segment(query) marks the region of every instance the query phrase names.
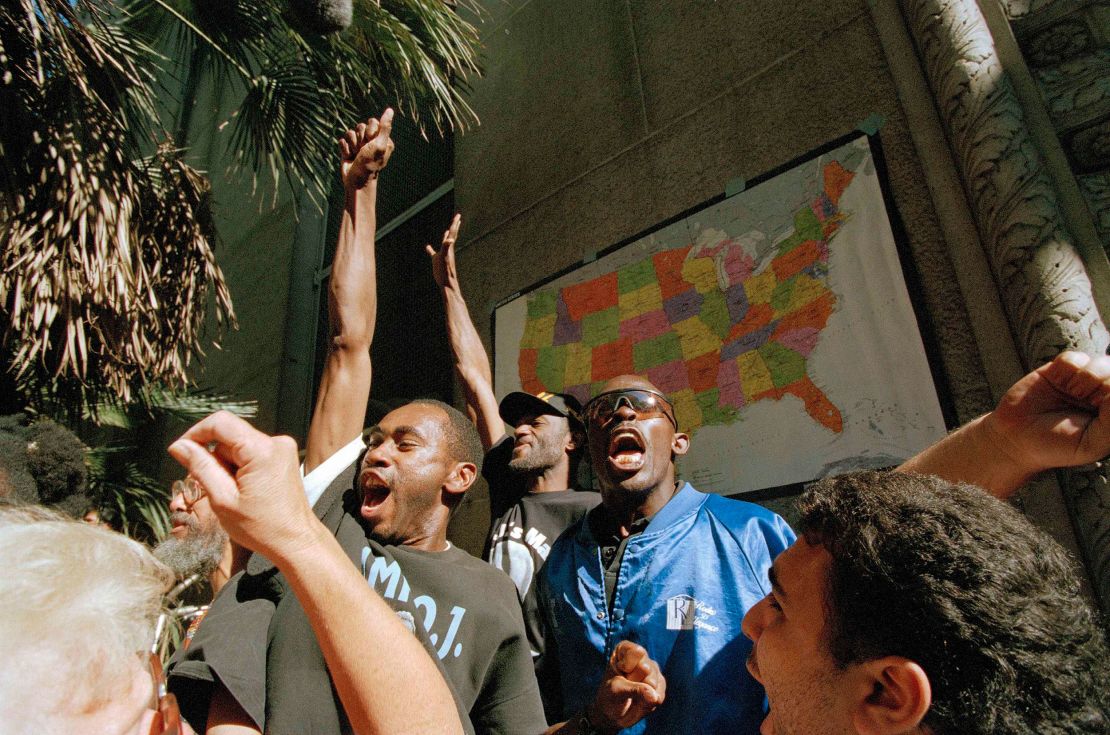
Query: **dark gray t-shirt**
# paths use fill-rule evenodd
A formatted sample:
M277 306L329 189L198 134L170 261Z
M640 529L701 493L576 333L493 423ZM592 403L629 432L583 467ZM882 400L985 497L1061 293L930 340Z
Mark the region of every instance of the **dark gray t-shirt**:
M397 563L399 578L386 561L367 561L366 576L383 597L403 596L406 588L411 588L408 598L417 609L416 625L423 627L461 701L467 706L475 732L514 735L540 733L547 728L515 588L505 576L480 560L454 547L442 552L427 552L401 547L388 547Z
M489 485L492 521L485 557L490 564L506 573L516 587L532 654L538 666L544 649L544 628L540 613L536 579L556 539L590 510L600 503L600 493L573 489L558 492L528 493L522 476L508 468L515 439L509 434L487 452L483 465L483 474ZM537 669L537 675L543 680L543 673Z
M355 472L354 464L334 481L315 506L318 516L336 536L342 548L421 641L440 666L455 695L465 725L475 716L473 732L508 733L540 732L543 728L542 710L526 647L521 621L499 613L495 594L484 589L490 585L470 573L463 561L444 556L445 563L432 567L440 573L429 575L419 552L378 543L368 537L358 514L358 496L351 488ZM226 585L187 649L177 654L168 669L170 689L177 695L185 718L200 732L204 729L214 682L220 681L260 729L270 733L332 734L351 732L306 614L282 576L264 559L256 555L246 570ZM470 597L456 598L451 587L436 589L445 575L473 590ZM523 662L524 678L513 673L511 661ZM480 685L464 672L484 671ZM511 586L501 595L514 602ZM513 680L493 675L505 669ZM490 571L478 560L466 557L485 571Z

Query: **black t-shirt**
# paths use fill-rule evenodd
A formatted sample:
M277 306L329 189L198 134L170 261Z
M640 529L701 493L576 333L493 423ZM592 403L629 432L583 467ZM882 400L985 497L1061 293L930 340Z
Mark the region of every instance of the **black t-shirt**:
M488 451L483 464L483 474L489 485L492 521L485 557L490 564L508 574L517 589L533 656L538 657L543 650L544 640L534 582L546 559L553 543L560 535L600 502L600 493L573 489L559 492L527 493L523 477L508 468L515 439L511 435L505 437Z
M512 733L541 732L543 717L520 620L506 600L515 604L511 586L502 585L500 599L493 590L501 578L483 579L460 560L450 557L430 576L416 551L378 544L368 537L358 515L358 496L351 488L355 472L354 464L334 481L315 506L318 516L336 536L342 548L415 634L446 674L468 732ZM258 726L266 732L334 735L351 731L306 614L281 574L257 554L244 571L224 587L187 651L179 652L169 666L169 687L177 696L184 716L199 732L204 730L214 682L219 680ZM454 584L472 589L470 598L455 596L454 587L434 588L444 578L443 567L452 571ZM484 671L480 686L462 672ZM477 718L470 728L468 714ZM488 571L477 559L471 562Z

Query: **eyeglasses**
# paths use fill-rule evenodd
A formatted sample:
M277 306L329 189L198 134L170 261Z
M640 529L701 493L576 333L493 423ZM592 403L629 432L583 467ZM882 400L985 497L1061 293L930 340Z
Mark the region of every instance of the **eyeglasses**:
M168 616L165 612L159 616L154 633L154 640L148 652L151 676L154 687L153 709L155 713L151 719L149 735L178 735L182 732L180 710L175 695L168 693L161 657L163 646L164 633L167 629Z
M182 480L175 481L171 487L173 495L181 494L186 503L190 505L194 504L205 495L205 491L202 485L190 476Z
M589 400L582 411L588 425L600 427L609 422L612 416L621 405L626 405L632 409L640 420L662 417L666 417L677 430L677 422L674 416L673 406L667 398L660 393L646 389L622 389L602 393Z

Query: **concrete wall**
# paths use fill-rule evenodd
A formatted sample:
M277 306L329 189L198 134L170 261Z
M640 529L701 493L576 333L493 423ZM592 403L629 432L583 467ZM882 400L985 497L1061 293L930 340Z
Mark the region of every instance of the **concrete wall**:
M490 312L495 302L607 246L722 192L731 178L750 179L851 131L874 114L884 119L880 134L895 202L922 285L918 297L936 339L941 364L961 423L988 409L1021 369L983 258L963 239L966 205L961 192L944 186L954 167L898 11L885 0L750 0L744 3L703 0L489 0L483 28L485 71L469 97L483 124L456 140L456 202L465 219L459 268L465 294L489 349ZM1057 499L1030 514L1068 544L1067 519Z

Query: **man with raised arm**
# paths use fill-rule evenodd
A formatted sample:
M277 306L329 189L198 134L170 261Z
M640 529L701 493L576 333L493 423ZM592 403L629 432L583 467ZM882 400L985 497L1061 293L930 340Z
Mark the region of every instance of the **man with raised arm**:
M286 580L266 558L256 556L247 563L247 574L235 577L216 600L187 650L179 652L169 666L169 686L179 693L183 712L196 728L215 732L288 731L341 731L346 722L304 613ZM306 469L312 469L338 450L361 452L359 436L370 385L370 347L376 311L374 240L377 177L392 153L391 127L393 112L387 108L380 121L372 118L348 131L339 141L340 172L346 195L328 299L332 335L305 458ZM364 549L369 548L361 527L343 513L340 490L315 503L316 515L336 537L352 562L360 563ZM318 482L310 491L315 502L331 481ZM413 620L414 611L397 604L399 614ZM352 456L333 475L354 461Z
M315 635L342 707L346 729L360 733L460 733L464 731L453 695L431 655L405 624L403 618L364 582L339 538L313 515L300 483L295 443L288 437L268 437L229 413L221 412L202 420L168 449L199 484L228 532L235 541L273 561L302 606L299 623ZM290 721L259 723L235 704L234 697L243 690L229 680L222 689L222 700L214 701L206 725L209 733L292 732L321 732L318 716L310 713L297 728L288 729ZM300 660L289 658L290 676L302 678L302 685L317 685L300 671L315 659L312 655ZM301 700L299 706L327 709L323 702ZM215 623L220 610L215 607L207 625ZM266 648L265 634L256 643ZM240 654L259 655L242 649Z
M388 110L382 119L348 132L340 142L347 199L329 296L332 338L306 448L305 483L315 514L368 584L392 607L440 665L464 715L465 726L479 733L539 733L546 727L515 591L508 578L446 542L447 521L476 477L483 455L476 429L458 410L437 401L419 400L392 411L367 432L365 452L360 436L370 384L369 348L374 316L373 199L376 174L392 152L389 130L392 115ZM216 602L189 649L171 668L171 681L189 718L205 718L209 731L227 732L345 732L349 726L343 703L336 700L310 610L268 559L259 554ZM638 712L653 701L637 694L643 689L661 700L661 689L630 678L641 664L635 663L632 672L616 672L610 681L628 680L633 692L599 688L597 712Z
M344 731L394 733L462 732L454 695L435 663L434 634L431 651L410 634L414 614L425 622L436 601L416 596L411 607L399 608L395 602L409 595L405 577L394 578L384 594L388 605L354 569L341 538L315 517L300 486L296 468L296 446L286 437L270 438L229 413L221 412L201 421L170 447L170 452L198 482L233 539L273 560L287 581L318 644L343 708ZM409 487L426 465L448 464L441 451L429 442L439 430L419 402L390 413L371 433L371 446L361 473L373 489L364 496L361 514L376 517L380 533L420 537L419 549L436 539L411 530L417 497ZM574 720L546 729L548 735L588 735L599 730L612 733L646 715L664 700L666 682L643 648L625 641L615 647L593 701ZM261 730L253 720L229 718L219 710L235 701L215 702L207 732L248 733ZM489 730L500 733L538 733L545 727L516 720ZM302 648L301 657L287 662L305 683L316 658ZM262 727L275 732L320 732L320 719L293 731L268 719ZM369 539L366 549L376 560L391 550ZM269 646L282 645L281 632L271 625ZM525 666L511 673L525 680L532 677L525 658ZM300 697L300 706L319 708L324 704ZM449 421L473 429L462 414ZM458 639L457 648L474 643L472 636ZM228 683L234 698L243 690L239 684ZM526 680L516 683L522 693L532 691ZM456 608L451 615L454 622L467 615ZM517 698L511 705L524 708L528 703ZM469 470L455 465L453 472L464 474Z
M547 393L536 395L520 392L510 393L498 404L494 396L489 360L462 296L455 263L455 246L462 217L456 215L438 250L428 244L434 278L443 295L449 339L471 419L476 423L486 452L482 471L490 489L491 525L484 557L494 566L508 574L516 586L533 656L540 662L544 639L534 581L556 539L601 501L598 493L577 488L575 482L585 443L585 430L580 417L581 405L572 395ZM511 435L504 432L505 423L515 428ZM543 681L543 671L536 671Z

